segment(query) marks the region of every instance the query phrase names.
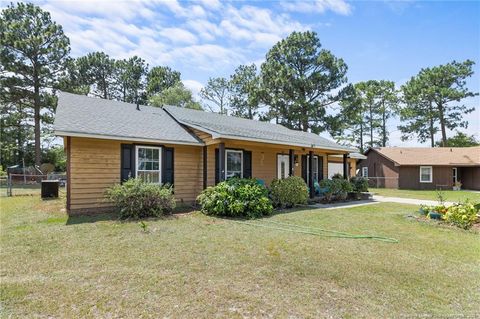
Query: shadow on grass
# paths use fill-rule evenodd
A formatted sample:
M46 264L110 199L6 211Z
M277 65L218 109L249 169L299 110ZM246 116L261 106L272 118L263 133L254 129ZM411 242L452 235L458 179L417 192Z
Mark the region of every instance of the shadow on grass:
M163 215L158 217L153 217L134 219L122 219L118 213L114 212L110 212L94 213L92 212L81 215L68 216L67 220L66 225L72 225L88 223L92 223L104 221L116 221L122 223L127 223L145 221L152 221L172 219L176 219L181 215L190 213L197 210L195 208L186 206L182 206L174 209L173 213Z
M96 214L80 215L69 216L67 220L66 225L73 225L87 223L93 223L101 221L112 221L119 220L119 215L116 213L110 212L112 213L100 213Z

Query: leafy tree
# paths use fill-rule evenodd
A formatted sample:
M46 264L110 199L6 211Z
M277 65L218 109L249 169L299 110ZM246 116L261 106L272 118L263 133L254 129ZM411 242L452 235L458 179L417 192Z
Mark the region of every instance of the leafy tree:
M447 146L447 129L453 130L460 127L467 128L468 122L463 119L463 115L471 112L475 109L457 103L466 98L478 95L478 93L471 92L466 86L466 79L473 75L473 68L474 62L470 60L459 62L454 61L450 63L430 68L423 69L401 88L404 94L405 105L401 112L401 118L406 124L399 126L403 134L403 138L407 139L416 134L422 142L429 136L434 146L434 135L438 125L442 137L441 146Z
M77 94L84 95L88 95L90 91L90 85L84 75L80 71L77 64L77 60L72 58L67 58L65 65L65 69L60 76L58 81L57 88L62 91Z
M156 94L160 93L164 90L176 85L180 80L181 75L180 72L172 70L169 66L155 66L148 72L147 76L146 93L148 98Z
M70 51L69 40L64 34L61 26L52 21L49 13L32 4L19 3L10 5L2 11L0 19L0 63L3 69L2 77L18 79L18 88L22 88L24 96L28 98L33 106L34 114L33 118L34 126L35 154L35 164L39 166L41 162L41 126L42 118L49 118L45 114L54 110L54 105L44 103L52 101L47 95L47 88L54 88L59 75L62 71Z
M476 139L473 135L470 136L464 133L457 131L455 135L447 139L446 147L465 147L480 146L480 141ZM437 142L435 146L441 146L441 142Z
M257 74L257 68L255 64L250 65L240 65L235 71L230 80L230 86L231 90L230 103L233 115L249 119L253 119L257 115L260 101L260 80Z
M201 89L200 95L203 99L213 103L219 108L219 114L227 114L228 110L230 94L230 85L228 80L222 77L217 78L209 78L206 86ZM213 108L209 107L212 112L213 112Z
M262 100L271 107L270 112L271 116L276 117L278 122L288 127L305 131L310 130L317 133L326 128L325 118L326 108L330 105L340 100L343 90L338 93L333 92L340 88L346 81L347 66L343 60L334 56L330 51L323 49L316 33L309 31L305 32L294 32L276 44L266 55L266 61L261 65Z
M89 93L97 97L105 99L109 99L114 96L115 60L111 58L106 54L102 52L95 52L87 54L88 55L76 59L76 63L78 75L81 84L86 85L90 87Z
M115 65L116 69L116 84L118 96L118 99L124 102L144 104L146 100L144 89L145 87L145 77L147 73L148 67L144 60L137 56L126 59L116 61Z
M187 108L193 109L202 110L201 104L193 100L192 92L185 87L182 82L178 82L175 86L165 89L161 93L154 96L150 98L150 104L154 106L161 107L164 105L170 105Z

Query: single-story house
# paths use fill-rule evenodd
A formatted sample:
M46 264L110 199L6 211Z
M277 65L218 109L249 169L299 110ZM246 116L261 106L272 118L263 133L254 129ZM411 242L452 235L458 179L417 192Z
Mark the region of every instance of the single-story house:
M369 148L365 153L368 158L359 160L357 164L360 175L369 178L370 184L378 187L408 189L451 189L456 182L461 182L463 189L480 190L480 147L449 147L441 148L397 147Z
M158 107L144 106L60 92L54 125L55 135L63 137L67 156L67 210L69 214L96 212L110 208L112 204L105 201L104 192L110 186L132 177L140 177L155 183L168 183L173 185L175 197L180 203L193 203L200 192L207 187L233 176L260 178L267 185L275 178L282 178L292 175L303 177L310 187L310 196L314 197L314 182L327 177L329 157L334 156L342 162L344 175L348 175L348 165L355 171L356 160L347 156L355 150L311 133L292 130L280 125L171 106Z

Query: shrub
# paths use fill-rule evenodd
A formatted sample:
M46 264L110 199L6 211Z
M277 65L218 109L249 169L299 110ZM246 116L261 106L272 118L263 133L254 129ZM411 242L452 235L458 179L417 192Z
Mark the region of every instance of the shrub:
M270 195L274 205L281 208L290 207L301 204L306 204L308 197L308 189L306 184L302 178L295 176L291 176L284 179L274 179L270 186Z
M201 206L201 211L208 215L235 217L240 217L255 218L271 214L273 210L272 202L268 197L268 190L254 179L246 179L232 178L213 187L206 188L197 198L197 200Z
M363 177L357 177L355 176L350 179L350 181L353 192L359 193L362 192L368 192L368 179L367 179Z
M446 221L464 229L470 228L477 219L477 210L473 204L467 202L467 203L450 206L447 210L445 214L445 219Z
M334 179L344 179L344 178L343 174L339 173L335 173L332 177L332 181Z
M332 201L335 196L335 199L344 200L347 198L348 192L352 192L352 186L348 180L341 178L335 178L337 179L325 180L320 181L320 186L324 191L323 193L326 201L328 202Z
M176 203L172 192L172 188L168 186L144 182L141 178L132 178L121 184L114 185L106 190L106 198L113 202L120 214L120 218L134 218L134 219L150 217L157 217L163 214L171 212L175 207Z

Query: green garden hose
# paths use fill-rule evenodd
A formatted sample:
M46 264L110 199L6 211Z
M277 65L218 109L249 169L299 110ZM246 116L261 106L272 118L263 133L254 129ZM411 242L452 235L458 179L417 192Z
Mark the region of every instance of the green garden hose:
M241 224L283 231L306 234L324 237L346 238L351 239L369 239L392 243L398 243L399 241L394 238L385 237L373 235L358 235L342 232L324 229L316 227L312 227L293 224L277 222L268 220L260 220L256 222L240 221L234 221ZM280 225L278 226L272 226L274 225Z

